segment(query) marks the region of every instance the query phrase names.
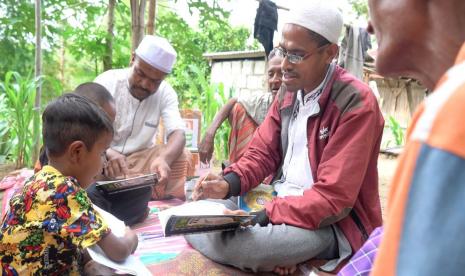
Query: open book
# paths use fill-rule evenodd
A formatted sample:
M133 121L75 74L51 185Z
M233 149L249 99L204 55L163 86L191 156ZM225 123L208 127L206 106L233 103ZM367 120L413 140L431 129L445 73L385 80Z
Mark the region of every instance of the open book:
M200 201L191 202L162 211L159 214L159 219L165 236L191 234L203 232L233 230L243 225L247 225L254 217L254 215L226 215L222 213L226 208L224 205L216 202L202 200Z
M96 188L108 194L112 194L141 188L144 187L151 186L155 185L158 181L158 177L156 173L155 173L145 175L128 178L118 179L107 181L98 181L96 184Z

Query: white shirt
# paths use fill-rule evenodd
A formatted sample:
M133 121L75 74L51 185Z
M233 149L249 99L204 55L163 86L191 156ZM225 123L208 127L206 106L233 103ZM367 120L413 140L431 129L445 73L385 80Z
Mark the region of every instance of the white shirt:
M326 83L334 70L334 66L330 65L325 78L320 85L308 94L304 96L302 90L298 91L297 99L294 106L292 117L289 124L288 139L288 145L283 164L283 175L281 181L275 182L275 189L278 197L293 196L302 196L305 190L310 189L313 185L314 181L308 154L310 145L308 144L307 123L309 117L319 113L320 109L318 102Z
M94 80L108 89L114 98L116 110L116 118L114 124L115 134L110 148L127 155L153 146L160 120L162 117L166 136L167 137L175 130L185 130L185 124L180 115L177 96L173 88L165 81L161 83L156 93L151 95L142 101L140 101L132 96L129 91L128 78L131 72L132 68L105 71Z

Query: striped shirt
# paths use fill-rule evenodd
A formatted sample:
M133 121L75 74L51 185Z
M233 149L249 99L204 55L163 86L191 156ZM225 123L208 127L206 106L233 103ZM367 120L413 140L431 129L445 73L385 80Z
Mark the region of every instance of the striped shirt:
M463 275L465 266L465 240L462 235L465 228L465 100L465 44L464 44L453 67L449 69L436 86L435 92L425 100L416 113L408 134L409 139L399 162L398 169L394 177L389 202L389 212L382 240L372 275Z

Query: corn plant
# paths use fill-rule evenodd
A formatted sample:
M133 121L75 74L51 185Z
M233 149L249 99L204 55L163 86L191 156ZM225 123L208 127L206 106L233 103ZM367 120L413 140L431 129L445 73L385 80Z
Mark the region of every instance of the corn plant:
M35 103L36 88L41 83L41 78L32 79L29 77L22 77L19 73L10 71L6 73L4 81L0 83L0 92L5 101L5 112L4 123L6 122L8 126L8 130L0 137L0 141L8 143L10 147L6 154L9 158L16 163L16 167L19 168L26 166L31 166L35 160L31 160L34 149L34 142L37 135L40 135L40 122L39 113L34 109Z
M400 146L403 145L405 137L405 133L404 129L400 126L399 122L392 116L389 116L389 123L388 127L393 135L396 146Z
M7 112L8 108L7 106L6 99L6 95L4 94L0 94L0 164L1 164L5 163L7 159L12 147L12 143L10 142L9 141L7 134L9 129L8 124L7 117L8 119Z
M184 95L184 98L190 100L190 108L198 108L202 113L202 118L201 135L203 136L219 110L227 101L230 95L230 90L228 96L225 92L224 86L222 83L218 84L211 84L203 71L198 66L192 65L189 67L191 75L194 76L189 84L189 88L188 95ZM216 132L214 144L214 151L216 160L227 160L229 152L228 149L228 144L230 129L229 123L224 122Z

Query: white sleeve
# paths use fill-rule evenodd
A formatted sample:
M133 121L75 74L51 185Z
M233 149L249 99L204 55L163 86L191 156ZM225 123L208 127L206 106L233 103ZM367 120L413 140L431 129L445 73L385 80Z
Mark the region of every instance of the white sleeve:
M114 96L115 87L116 83L116 76L115 76L112 71L114 70L111 70L104 72L96 77L94 81L94 82L99 84L103 86L109 91L112 96Z
M185 130L186 126L184 121L181 117L179 110L179 105L177 95L173 88L165 81L165 82L162 100L161 111L161 115L165 129L167 138L174 130Z

